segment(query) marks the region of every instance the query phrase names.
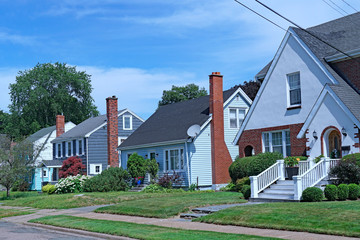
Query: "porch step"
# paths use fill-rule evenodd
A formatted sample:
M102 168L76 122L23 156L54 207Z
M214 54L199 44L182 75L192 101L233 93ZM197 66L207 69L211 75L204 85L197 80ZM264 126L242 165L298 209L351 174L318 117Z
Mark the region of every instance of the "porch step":
M263 192L263 193L270 194L283 194L294 195L294 189L279 189L267 188L269 189L265 189Z
M140 184L142 185L135 186L130 189L129 192L140 192L148 185L146 184Z
M294 185L294 181L292 180L279 180L275 183L278 185L285 186L283 185L288 186L293 186Z
M276 193L270 193L272 194L266 193L262 193L258 194L259 199L260 198L271 199L288 200L293 200L294 198L294 194L290 194Z
M282 199L266 198L249 198L249 202L300 202L300 200L288 199Z
M270 189L283 190L289 190L294 191L294 186L292 185L286 185L272 184L270 187Z

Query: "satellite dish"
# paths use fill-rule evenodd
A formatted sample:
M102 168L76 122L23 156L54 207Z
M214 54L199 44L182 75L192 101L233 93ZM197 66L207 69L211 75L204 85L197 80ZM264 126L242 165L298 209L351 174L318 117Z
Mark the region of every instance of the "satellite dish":
M200 125L196 124L188 128L187 133L188 136L192 137L196 137L200 132Z

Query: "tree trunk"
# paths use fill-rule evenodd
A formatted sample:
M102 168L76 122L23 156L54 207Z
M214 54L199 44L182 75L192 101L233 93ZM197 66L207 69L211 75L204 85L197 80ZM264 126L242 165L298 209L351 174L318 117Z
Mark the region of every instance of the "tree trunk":
M10 197L10 188L6 187L7 193L7 197Z

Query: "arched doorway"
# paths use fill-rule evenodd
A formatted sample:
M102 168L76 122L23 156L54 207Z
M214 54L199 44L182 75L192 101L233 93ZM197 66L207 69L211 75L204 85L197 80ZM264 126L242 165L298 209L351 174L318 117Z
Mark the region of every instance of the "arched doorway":
M246 157L253 156L254 154L254 150L252 146L251 145L247 145L249 146L246 146L244 150L245 156Z
M336 158L341 157L341 136L339 132L335 130L332 130L329 134L328 140L329 144L329 149L328 156Z

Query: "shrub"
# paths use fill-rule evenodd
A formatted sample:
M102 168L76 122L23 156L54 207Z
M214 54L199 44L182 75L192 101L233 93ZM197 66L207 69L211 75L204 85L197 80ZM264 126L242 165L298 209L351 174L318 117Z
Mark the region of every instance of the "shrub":
M355 161L355 162L359 167L360 165L360 153L352 153L354 154L349 154L343 157L342 159L345 160L350 160Z
M241 192L243 195L245 199L246 199L250 198L251 194L251 189L250 185L244 185L241 190Z
M50 194L53 194L56 190L56 189L55 185L49 184L46 185L42 187L42 192Z
M119 191L123 191L128 190L131 184L131 177L129 173L125 170L121 168L117 167L111 167L107 169L101 172L102 173L91 178L84 183L84 191L89 192L100 192Z
M159 166L156 160L154 159L147 159L145 162L146 167L146 171L150 174L151 178L151 179L155 179L157 174L159 170Z
M278 160L283 158L282 154L276 152L272 153L268 152L266 153L261 153L257 155L249 157L239 158L238 158L233 162L229 168L229 173L233 183L236 183L236 180L239 179L246 177L257 175L272 165Z
M59 171L59 177L62 178L66 178L69 176L75 176L79 174L82 174L86 167L82 163L82 159L76 156L72 156L74 157L70 157L63 162L62 166Z
M360 196L360 187L356 184L349 184L348 186L349 190L349 194L348 198L351 200L357 200Z
M331 201L335 201L338 197L338 189L336 185L335 185L329 184L331 185L326 185L324 192L325 196L327 199L327 200Z
M78 175L74 176L68 176L67 178L63 178L59 180L59 181L55 186L56 188L55 193L61 194L63 193L67 193L82 192L83 190L84 183L90 179L91 177L83 175Z
M193 183L194 184L191 184L188 190L189 191L196 191L198 187L197 184Z
M309 187L305 189L302 194L302 200L306 202L319 202L323 200L323 194L322 190L316 187Z
M30 187L30 184L26 181L24 179L20 179L16 181L13 186L11 190L14 191L20 191L25 192L23 191L28 191Z
M127 164L127 169L130 174L132 178L143 177L145 177L145 175L147 171L147 166L145 161L144 158L136 153L133 153L129 158Z
M157 184L151 184L143 189L142 192L151 193L174 193L181 192L181 193L185 192L184 190L180 188L181 189L172 189L164 188L161 186Z
M239 198L241 199L245 199L244 195L242 194L244 193L239 192Z
M160 178L158 180L158 184L163 187L166 188L172 188L174 184L179 185L181 184L182 180L181 176L177 173L174 170L173 172L170 176L169 173L164 173L164 175Z
M351 158L344 160L340 161L337 165L330 170L330 176L336 178L335 181L334 179L335 184L345 184L354 183L359 184L360 182L360 166L356 165L356 160L355 160Z
M220 188L220 191L233 191L233 190L235 186L235 184L231 182L229 184L225 186Z
M240 192L244 185L250 185L250 181L249 177L246 177L236 180L236 184L235 184L233 189L231 190L233 191Z
M344 184L340 184L338 187L338 199L341 200L346 200L348 198L349 194L349 189L348 185Z

